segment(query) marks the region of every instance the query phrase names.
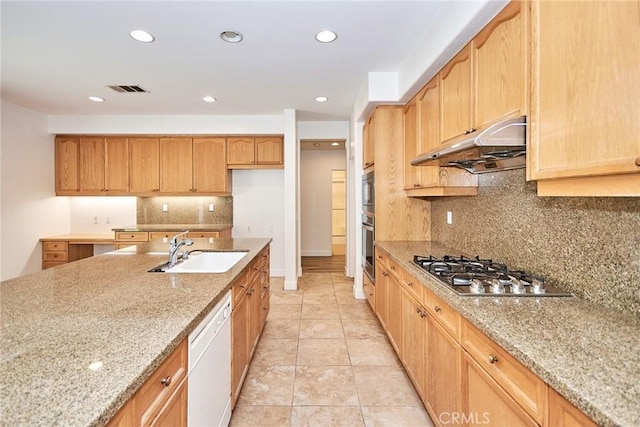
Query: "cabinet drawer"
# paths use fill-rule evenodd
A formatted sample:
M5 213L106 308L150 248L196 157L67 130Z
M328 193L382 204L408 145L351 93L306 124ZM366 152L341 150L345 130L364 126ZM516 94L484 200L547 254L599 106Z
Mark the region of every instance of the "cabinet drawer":
M423 289L423 303L429 314L449 333L459 342L460 337L460 315L441 299L430 291Z
M245 271L232 288L233 304L234 310L237 304L248 289L248 285L250 284L249 277L249 273Z
M140 242L144 242L148 241L148 232L116 232L116 241L125 241Z
M380 249L376 248L375 251L375 257L376 257L375 261L378 262L382 263L383 267L387 268L387 263L388 255Z
M375 310L375 285L374 285L366 274L363 274L363 291L372 309Z
M43 270L46 269L58 266L67 264L67 262L44 262L43 265Z
M462 344L465 349L489 374L492 378L504 388L515 401L519 403L528 414L542 425L547 404L547 387L543 381L501 347L479 330L467 322L463 322L462 331Z
M164 243L168 243L171 238L178 233L170 232L148 232L149 240L162 239Z
M65 253L68 249L68 242L64 241L46 241L48 242L43 242L43 251L65 251Z
M184 340L141 387L136 393L134 400L135 421L139 425L145 426L149 424L156 416L165 403L181 383L182 379L185 378L187 370L187 340Z
M67 262L68 259L68 255L67 251L45 251L47 252L43 252L43 261L46 262Z
M409 273L405 270L402 271L400 282L404 289L414 298L419 302L423 301L423 290L424 286Z
M400 267L398 263L397 263L389 257L387 255L386 261L387 267L389 272L393 277L399 281L401 281L402 273L403 269Z
M219 238L220 233L218 232L189 232L187 236L190 238Z

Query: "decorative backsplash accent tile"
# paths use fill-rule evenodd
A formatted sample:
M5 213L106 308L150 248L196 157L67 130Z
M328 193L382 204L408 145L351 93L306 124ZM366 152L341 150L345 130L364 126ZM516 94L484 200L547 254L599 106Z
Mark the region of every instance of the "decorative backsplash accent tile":
M537 197L535 182L526 182L524 169L480 175L478 196L447 198L432 201L432 239L468 253L503 261L515 268L524 269L543 276L552 283L579 296L640 318L640 198ZM452 212L453 224L448 225L446 219L448 210Z
M233 197L197 196L186 196L184 197L137 197L137 224L233 224ZM209 211L209 204L213 204L213 212ZM166 206L166 212L162 210Z

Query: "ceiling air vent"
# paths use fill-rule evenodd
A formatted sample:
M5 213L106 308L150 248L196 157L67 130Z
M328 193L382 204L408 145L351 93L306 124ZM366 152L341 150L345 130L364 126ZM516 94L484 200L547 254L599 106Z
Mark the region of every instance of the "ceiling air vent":
M108 87L117 92L124 93L149 93L149 92L138 85L109 85Z

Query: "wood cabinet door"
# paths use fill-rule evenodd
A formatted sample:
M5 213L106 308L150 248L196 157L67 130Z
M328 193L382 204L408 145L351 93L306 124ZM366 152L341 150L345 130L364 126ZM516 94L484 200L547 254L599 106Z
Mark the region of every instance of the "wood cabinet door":
M387 330L391 343L399 357L403 358L402 349L402 292L400 284L391 274L387 278L387 308L388 312L387 319Z
M473 53L475 86L475 123L479 128L506 116L519 115L526 115L527 73L526 61L527 37L525 23L527 5L523 5L521 1L516 0L509 3L473 40Z
M582 412L562 396L556 392L553 388L549 387L549 402L548 421L546 422L546 426L553 427L594 427L597 425Z
M81 137L79 145L79 167L80 171L79 186L81 192L94 193L99 193L105 190L105 142L103 137Z
M183 193L193 191L193 163L192 142L192 138L161 138L159 143L160 151L160 192L176 192Z
M231 318L232 338L232 404L234 407L240 393L243 380L248 368L249 362L249 350L248 346L249 338L249 333L250 305L247 294L245 292L233 309Z
M460 419L463 391L461 387L462 348L438 323L428 316L426 352L427 356L425 382L426 398L426 406L436 425L463 425Z
M193 187L195 192L231 192L231 176L227 169L226 160L226 142L225 138L193 138Z
M284 146L282 137L265 137L263 138L255 138L255 152L256 164L261 165L283 165L283 152Z
M108 192L127 193L129 190L129 143L127 138L105 138L105 190Z
M133 193L139 193L160 192L160 179L159 138L129 138L130 158L130 191Z
M417 103L417 97L409 102L405 107L403 113L404 135L404 162L405 166L404 181L404 189L411 189L419 187L419 176L420 166L411 166L410 162L420 154L419 150L418 135L418 123L417 116L418 112Z
M531 6L532 45L531 52L532 91L531 96L530 144L527 155L529 179L542 179L640 173L640 97L637 92L640 87L640 26L637 21L640 14L640 1L594 1L590 2L572 1L532 1ZM629 190L640 191L640 176L629 176L633 183Z
M365 123L363 130L363 169L366 169L374 165L375 152L374 131L374 119L372 114Z
M381 263L376 261L375 265L376 293L375 304L376 302L375 312L384 330L387 330L388 292L389 274L384 267L381 266Z
M260 324L261 316L261 290L262 272L259 272L253 277L251 286L248 292L249 304L250 305L249 312L249 354L251 359L256 347L261 330Z
M424 351L424 344L427 334L427 315L425 310L403 288L402 293L402 360L411 379L419 395L422 397L424 392L425 354Z
M441 140L445 141L468 132L474 128L472 113L473 108L472 73L472 52L470 43L459 52L440 72L441 98Z
M227 138L227 165L253 165L255 162L255 143L254 138L248 138L245 137L241 138Z
M462 413L468 418L468 425L497 426L529 426L534 427L538 425L478 364L465 351L463 360L462 379L462 387L464 396Z
M187 389L188 380L185 378L181 384L171 397L165 404L150 425L160 427L166 426L177 427L187 427L188 410Z
M420 155L437 147L442 141L440 129L440 109L441 95L440 90L439 77L437 76L427 84L419 94L417 101L418 150ZM440 167L436 165L432 166L424 166L414 167L417 171L417 187L431 187L439 185L439 178Z
M56 190L56 194L75 193L79 192L79 178L80 174L79 169L79 138L63 138L56 138L55 145L55 172L56 180L55 184Z

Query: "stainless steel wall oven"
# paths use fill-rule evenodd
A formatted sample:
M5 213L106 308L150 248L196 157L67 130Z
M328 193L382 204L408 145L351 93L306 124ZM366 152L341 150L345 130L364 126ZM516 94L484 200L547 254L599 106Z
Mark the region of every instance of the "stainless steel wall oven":
M375 220L374 216L363 212L362 217L362 264L364 273L375 283L375 268L374 262L375 258L374 254L375 250L374 245L374 241L375 233L374 228Z

